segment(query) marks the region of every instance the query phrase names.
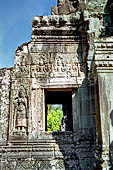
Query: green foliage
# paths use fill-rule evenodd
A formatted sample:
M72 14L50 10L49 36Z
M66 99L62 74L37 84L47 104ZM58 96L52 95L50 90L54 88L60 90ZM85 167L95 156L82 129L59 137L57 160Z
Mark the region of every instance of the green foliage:
M47 120L47 130L50 131L56 131L60 130L60 127L63 116L63 112L61 108L62 107L53 107L52 105L48 105L48 109Z

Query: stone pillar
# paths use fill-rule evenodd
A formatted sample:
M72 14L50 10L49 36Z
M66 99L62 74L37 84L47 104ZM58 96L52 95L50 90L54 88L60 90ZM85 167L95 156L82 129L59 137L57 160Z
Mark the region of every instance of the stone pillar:
M37 132L42 131L44 131L45 130L43 126L44 126L45 122L41 122L43 121L43 95L44 97L43 93L43 89L39 88L35 88L37 89L33 89L32 92L32 132L34 136L36 132L37 135Z
M89 110L90 112L89 96L89 90L87 86L87 82L88 84L87 80L84 80L84 81L81 87L79 88L77 94L78 92L78 106L79 122L79 127L80 131L84 134L88 133L90 127L89 123L90 125L90 115Z
M102 169L107 170L111 168L112 167L112 163L111 159L113 156L112 154L111 156L111 151L113 148L113 60L111 55L112 53L110 47L109 50L107 47L110 46L110 42L106 45L105 42L99 42L96 46L95 65L95 72L96 82L98 90L95 91L99 93L95 95L97 96L98 95L96 103L99 106L96 106L96 107L97 127L100 127L102 129L97 128L97 134L100 136L100 134L102 139L101 138L102 144L101 142L102 148L101 158L102 160ZM100 117L100 122L99 119L99 115ZM109 51L110 48L110 52Z
M102 155L102 159L105 160L105 161L102 166L103 168L104 169L108 167L110 162L109 163L110 155L110 149L111 145L113 146L113 114L113 82L113 73L98 73L98 80L99 92L100 110L100 118L102 138L102 147L103 151Z

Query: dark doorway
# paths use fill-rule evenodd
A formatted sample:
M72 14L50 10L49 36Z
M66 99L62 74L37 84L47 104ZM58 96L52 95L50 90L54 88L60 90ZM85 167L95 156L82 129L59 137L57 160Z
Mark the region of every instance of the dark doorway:
M73 129L72 111L72 91L45 91L45 111L46 119L45 117L46 121L46 132L48 128L47 127L47 122L48 110L48 106L51 105L54 107L55 106L57 110L57 107L61 107L63 114L61 121L61 125L60 126L59 131L72 131Z

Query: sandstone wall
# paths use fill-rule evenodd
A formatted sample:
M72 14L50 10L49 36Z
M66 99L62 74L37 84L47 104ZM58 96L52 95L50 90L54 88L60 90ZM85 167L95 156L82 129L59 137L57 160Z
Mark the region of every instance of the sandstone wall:
M58 0L58 7L52 7L52 16L35 16L32 22L32 34L31 41L23 44L17 48L15 55L15 64L13 68L7 69L0 69L0 145L1 170L13 169L17 170L32 169L49 169L68 170L73 169L77 170L102 169L106 170L112 168L112 155L113 149L112 145L113 139L112 135L113 127L112 123L113 119L112 112L112 68L113 64L112 57L112 38L101 38L112 35L112 2L107 0L95 1L92 0L86 1ZM67 90L72 92L72 117L73 131L57 132L46 132L46 122L45 95L46 91L65 91ZM18 117L21 112L23 119Z

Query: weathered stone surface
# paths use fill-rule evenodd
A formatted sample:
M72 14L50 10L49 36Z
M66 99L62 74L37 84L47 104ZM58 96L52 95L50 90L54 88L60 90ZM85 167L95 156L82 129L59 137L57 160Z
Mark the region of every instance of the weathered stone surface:
M15 64L13 68L8 68L0 69L0 162L0 170L23 170L27 169L32 170L42 169L63 170L90 170L99 169L107 170L113 167L113 99L112 95L113 87L113 38L111 37L112 33L112 2L109 0L94 1L94 0L87 1L77 0L58 0L58 7L52 7L52 16L35 16L32 23L32 34L31 41L23 44L17 48L15 55ZM64 106L68 107L68 123L70 120L71 130L70 132L68 128L64 128L63 131L51 132L46 132L47 117L46 113L47 97L47 92L57 92L62 94L57 102L66 102ZM66 91L70 94L71 98L67 95ZM51 100L55 101L53 96ZM65 98L61 97L65 94Z
M10 107L9 109L10 100L9 102L10 94L10 89L11 91L10 83L11 69L1 69L0 72L0 144L3 145L1 144L5 145L7 141L7 140L8 135L7 137L8 124L9 113Z

